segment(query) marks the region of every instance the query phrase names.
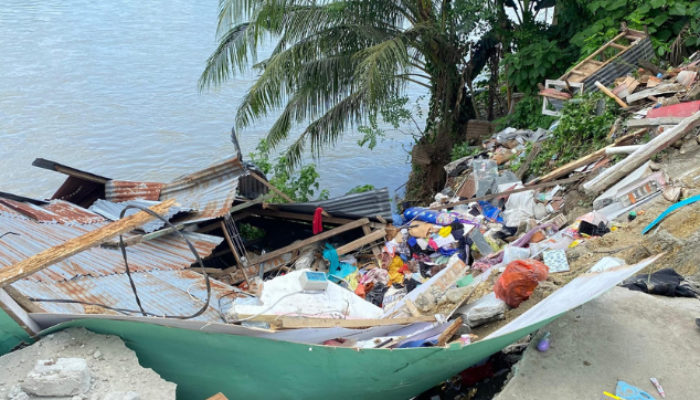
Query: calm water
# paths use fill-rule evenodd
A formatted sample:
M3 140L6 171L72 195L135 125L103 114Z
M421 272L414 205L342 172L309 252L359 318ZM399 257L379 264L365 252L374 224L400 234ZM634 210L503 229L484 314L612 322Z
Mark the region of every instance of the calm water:
M199 93L197 83L206 59L214 48L217 0L191 1L180 0L108 1L67 0L48 2L21 0L1 0L0 9L0 190L41 197L50 195L64 179L60 174L31 167L34 158L42 157L117 179L165 181L206 166L234 154L229 137L237 105L254 78L252 74L237 78L218 92ZM334 195L341 195L354 186L368 184L395 189L406 181L410 170L402 144L410 146L410 138L398 132L390 132L390 138L371 151L357 147L358 134L350 134L319 161L323 185ZM252 151L272 123L270 118L239 134L244 156ZM410 90L409 95L414 99L423 94L420 90Z

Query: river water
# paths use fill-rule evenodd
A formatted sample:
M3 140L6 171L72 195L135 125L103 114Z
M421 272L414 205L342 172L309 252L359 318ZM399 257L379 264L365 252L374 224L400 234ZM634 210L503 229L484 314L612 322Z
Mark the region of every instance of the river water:
M230 138L236 107L256 75L241 75L218 91L199 94L197 83L206 59L215 47L217 0L190 1L186 0L108 1L67 0L45 2L25 0L1 0L0 9L0 191L39 197L49 196L65 178L61 174L32 167L31 162L39 156L115 179L166 181L204 167L234 154ZM389 129L387 139L372 150L358 148L359 133L350 133L316 163L321 175L321 186L337 196L358 185L369 184L394 190L407 180L410 169L406 150L412 142L409 136ZM251 152L274 120L269 118L238 134L245 157ZM421 89L409 88L411 103L424 94ZM270 52L269 44L260 53Z

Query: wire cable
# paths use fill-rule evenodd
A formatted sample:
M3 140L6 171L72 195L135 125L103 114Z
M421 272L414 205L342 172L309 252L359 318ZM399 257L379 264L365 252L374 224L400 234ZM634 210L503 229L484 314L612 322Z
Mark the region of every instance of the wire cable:
M126 211L130 209L137 209L145 212L161 220L166 225L179 235L185 241L195 257L196 261L200 266L205 279L206 291L207 294L205 304L200 310L189 316L178 316L162 315L163 318L180 319L185 320L195 318L203 314L209 308L211 297L211 285L209 276L207 273L201 258L190 240L167 219L155 212L147 208L136 205L128 205L120 212L120 219L124 218ZM125 265L125 270L127 275L138 306L142 316L155 315L146 311L142 305L137 290L135 283L132 277L127 257L126 246L123 240L123 235L119 234L119 245Z

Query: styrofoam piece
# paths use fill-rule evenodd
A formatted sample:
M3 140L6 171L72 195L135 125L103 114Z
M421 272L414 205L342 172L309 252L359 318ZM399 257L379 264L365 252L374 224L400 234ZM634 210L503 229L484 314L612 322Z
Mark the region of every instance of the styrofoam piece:
M588 272L602 272L615 267L626 265L625 261L619 258L611 257L604 257L595 264Z

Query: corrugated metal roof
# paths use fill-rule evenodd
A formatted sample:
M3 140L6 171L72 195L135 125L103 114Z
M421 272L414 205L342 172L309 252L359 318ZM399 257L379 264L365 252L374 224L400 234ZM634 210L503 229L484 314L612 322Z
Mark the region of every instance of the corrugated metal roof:
M193 222L220 217L226 214L234 203L239 178L247 173L240 162L235 158L224 161L189 175L184 176L165 185L161 190L160 200L175 199L182 206L192 209L196 214L191 218L187 218L189 222Z
M3 212L0 216L0 232L13 232L19 235L6 235L0 241L0 269L21 261L44 250L86 233L104 226L107 222L88 224L43 224L30 220L8 217ZM27 278L32 281L51 282L59 282L72 279L79 276L89 276L96 277L126 272L120 250L94 247L34 274ZM130 268L137 272L146 272L156 270L179 270L189 267L195 260L185 241L176 234L172 234L128 247L127 251ZM214 236L188 232L184 234L190 239L202 258L206 257L224 239Z
M120 203L116 203L105 200L97 200L90 208L90 210L112 221L116 221L120 219L121 212L128 206L134 205L147 208L159 203L159 201L137 200L131 200ZM165 225L165 223L159 219L155 219L140 227L140 230L148 233L159 229ZM164 217L169 220L176 214L183 211L190 211L189 209L180 207L179 205L175 205L170 207ZM138 212L138 209L130 209L126 211L125 216L129 216Z
M654 52L652 44L648 37L626 51L615 60L605 66L588 77L583 81L585 92L597 92L599 90L595 83L597 81L601 82L604 86L608 87L613 84L615 79L622 77L637 69L638 59L649 60L654 57Z
M249 173L249 174L240 178L238 186L238 195L251 200L256 199L262 195L267 194L270 190L269 188L257 179L252 176L254 174L266 181L268 181L264 173L254 164L250 162L243 162L244 167Z
M147 312L160 315L183 316L192 315L201 308L206 300L206 288L203 275L190 270L180 271L157 271L132 274L142 305ZM139 310L128 279L125 273L95 278L81 277L68 281L56 283L45 283L22 280L13 284L15 288L27 297L41 299L68 299L101 304L112 307L133 310ZM233 291L233 287L210 278L212 291L209 306L206 312L194 320L221 321L218 299ZM84 305L78 304L47 302L35 302L34 304L49 313L84 314ZM222 302L222 306L227 307L230 302Z
M73 224L75 223L88 224L99 222L103 222L104 218L99 215L67 202L59 200L54 200L44 206L40 206L26 202L22 202L6 199L0 199L0 202L8 206L22 214L42 223L54 223Z
M320 207L330 214L334 217L345 218L355 218L357 219L365 217L375 219L379 215L387 221L392 221L391 201L389 195L388 189L385 188L361 193L348 194L337 198L326 200L302 203L286 204L275 204L280 210L308 214L313 214L316 208Z
M105 192L106 200L114 202L121 202L135 199L156 201L159 199L161 190L165 184L157 182L143 182L133 181L111 180L105 184Z

